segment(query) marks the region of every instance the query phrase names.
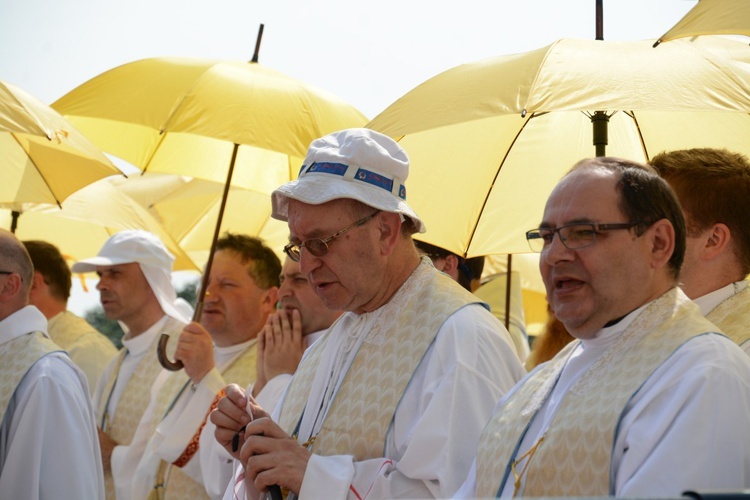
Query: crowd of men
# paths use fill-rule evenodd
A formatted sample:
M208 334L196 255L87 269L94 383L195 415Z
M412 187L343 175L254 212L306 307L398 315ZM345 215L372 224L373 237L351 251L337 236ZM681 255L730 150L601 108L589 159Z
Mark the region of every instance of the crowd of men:
M659 153L648 165L610 157L585 159L573 166L549 195L539 227L525 233L531 249L538 252L551 314L573 338L528 372L522 364L529 352L523 334L511 333L474 293L483 264L422 242L427 227L406 200L408 154L392 139L368 129L347 129L313 140L297 179L278 187L272 194L272 216L289 224L283 267L276 251L253 236L225 232L218 240L201 290L198 312L176 295L171 279L173 256L153 234L138 230L116 232L93 257L74 262L72 272L96 272L102 309L125 331L120 351L82 319L67 311L71 271L58 249L44 241L22 241L0 229L0 498L215 499L303 498L354 499L598 496L676 497L688 491L742 491L750 488L750 304L747 276L750 272L750 162L726 150L696 149ZM180 363L177 372L163 368L158 353L161 336L167 336L165 356Z

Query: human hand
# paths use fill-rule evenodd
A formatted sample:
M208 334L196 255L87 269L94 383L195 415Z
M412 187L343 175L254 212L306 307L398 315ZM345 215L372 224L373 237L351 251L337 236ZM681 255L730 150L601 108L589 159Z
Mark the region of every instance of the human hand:
M239 450L244 442L244 427L256 418L269 416L265 410L237 384L230 384L225 389L226 396L220 399L215 410L212 411L209 417L212 423L216 426L215 433L215 438L220 445L225 448L230 455L239 460Z
M97 427L102 460L103 468L105 472L111 472L111 457L114 447L119 444L111 438L107 433L98 428Z
M182 362L186 373L191 380L193 384L198 384L203 378L214 366L213 343L211 336L200 323L192 322L185 326L179 336L174 358Z
M269 418L258 418L246 426L245 433L245 439L240 455L240 459L245 468L246 477L245 486L248 491L266 491L270 486L275 485L288 489L296 494L300 491L305 472L311 453L304 447L300 445Z
M292 374L296 371L305 349L302 333L302 323L300 314L298 310L292 309L291 314L286 311L279 311L269 316L263 330L258 336L257 380L253 387L253 396L257 396L268 381L277 376L285 373Z

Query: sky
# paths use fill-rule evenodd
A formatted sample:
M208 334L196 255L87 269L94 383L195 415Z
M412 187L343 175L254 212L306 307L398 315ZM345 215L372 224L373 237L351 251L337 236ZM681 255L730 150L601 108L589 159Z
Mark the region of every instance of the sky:
M561 38L595 39L595 0L468 0L447 2L443 0L308 1L270 0L132 0L121 2L102 0L0 0L0 80L16 85L49 104L85 81L111 68L143 58L177 56L246 61L252 58L260 24L264 25L258 63L340 96L371 119L408 91L434 75L460 64L500 55L524 52L546 46ZM658 38L694 6L698 0L603 0L603 39L620 41ZM75 285L70 309L80 314L99 301L95 289L85 294Z

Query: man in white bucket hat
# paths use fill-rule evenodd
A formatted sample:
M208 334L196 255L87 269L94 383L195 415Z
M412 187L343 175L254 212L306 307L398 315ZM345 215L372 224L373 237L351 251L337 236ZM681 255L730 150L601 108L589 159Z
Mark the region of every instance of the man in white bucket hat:
M140 230L129 230L116 233L106 241L97 256L76 262L72 267L74 273L96 272L100 278L97 288L100 293L101 304L108 319L117 320L126 332L122 340L124 347L102 373L94 393L93 402L97 415L107 498L115 498L115 489L118 485L118 477L131 475L121 473L125 447L132 439L142 415L150 401L151 388L162 369L157 359L156 348L161 332L177 338L189 320L190 306L178 301L171 279L174 258L159 239L151 233ZM172 350L177 342L169 342Z
M231 441L240 430L235 457L242 462L238 482L225 493L257 498L255 490L277 485L302 498L403 498L448 497L458 488L468 470L482 428L492 410L492 399L507 392L524 373L505 328L477 299L450 278L437 271L427 257L419 259L411 234L426 231L423 222L405 201L409 161L406 152L390 138L368 129L349 129L312 141L298 179L282 186L272 193L273 217L288 222L291 242L284 249L329 308L347 310L320 340L308 349L272 421L264 411L237 386L230 386L211 417L217 426L216 439L231 451Z

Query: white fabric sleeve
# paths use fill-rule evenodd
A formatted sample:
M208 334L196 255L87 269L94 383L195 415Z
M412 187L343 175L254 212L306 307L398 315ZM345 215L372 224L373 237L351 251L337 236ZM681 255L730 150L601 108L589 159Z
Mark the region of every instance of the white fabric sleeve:
M89 394L84 385L84 375L62 352L46 355L34 364L19 384L9 404L0 433L5 453L3 469L0 473L0 498L21 498L31 500L50 498L79 499L88 498L104 498L104 485L102 465L94 414Z
M357 462L349 455L327 456L313 455L308 463L299 496L306 499L358 499L423 498L427 497L448 498L456 491L465 479L476 451L479 437L497 402L525 374L507 333L497 319L480 306L467 306L451 316L439 330L435 344L429 349L406 390L394 417L394 422L386 438L385 457Z
M686 490L701 491L741 491L750 487L750 426L746 424L750 409L750 360L742 349L723 336L710 334L696 337L685 344L654 372L627 406L616 439L613 459L616 496L631 497L678 497Z

